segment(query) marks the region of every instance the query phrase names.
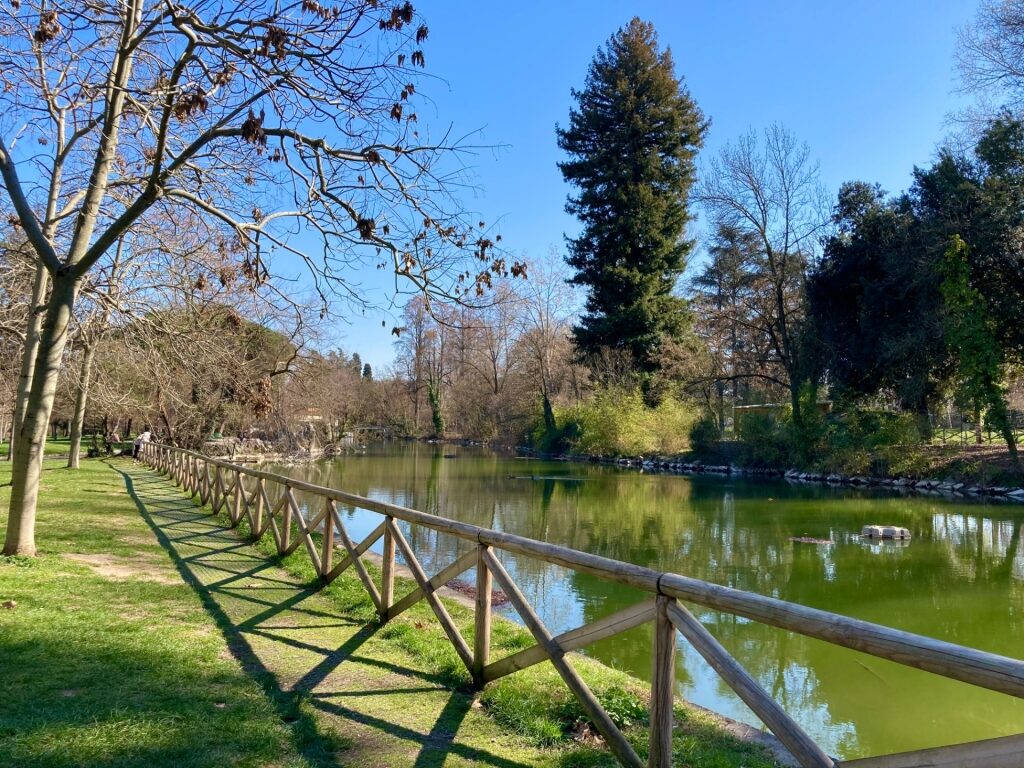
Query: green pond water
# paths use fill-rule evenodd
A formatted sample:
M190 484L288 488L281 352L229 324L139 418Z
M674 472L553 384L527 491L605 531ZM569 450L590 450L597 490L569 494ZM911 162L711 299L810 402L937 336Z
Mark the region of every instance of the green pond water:
M1024 658L1024 507L726 478L648 474L614 467L517 458L480 449L411 443L373 444L360 454L315 464L267 469L308 481L462 521L766 595L1009 656ZM889 753L1024 732L1024 701L957 682L698 606L694 612L725 646L826 750L841 758ZM626 607L644 597L640 592L532 559L500 556L549 629L559 633ZM697 704L757 726L761 724L680 636L677 675L678 693ZM587 648L590 655L649 680L651 667L651 628L647 625ZM428 530L403 528L423 565L431 574L451 562L468 544ZM863 524L903 525L914 534L910 543L867 543L857 536ZM376 513L348 508L343 514L351 534L358 541L381 521ZM832 540L830 545L794 543L791 536Z

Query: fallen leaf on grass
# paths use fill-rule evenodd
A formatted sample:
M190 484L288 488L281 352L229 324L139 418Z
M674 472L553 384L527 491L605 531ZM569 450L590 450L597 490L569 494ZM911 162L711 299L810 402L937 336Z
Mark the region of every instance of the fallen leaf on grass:
M17 605L16 601L12 600L7 600L2 603L0 603L0 607L7 609L16 609Z

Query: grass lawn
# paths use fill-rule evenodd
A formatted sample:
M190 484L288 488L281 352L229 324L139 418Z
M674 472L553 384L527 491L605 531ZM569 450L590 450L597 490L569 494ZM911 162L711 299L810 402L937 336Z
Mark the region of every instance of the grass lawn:
M66 456L70 450L70 438L62 438L52 439L47 440L45 447L45 455L50 456ZM8 452L8 443L5 441L0 441L0 456L6 457ZM86 443L83 439L83 456L87 447Z
M582 730L582 713L548 664L540 665L489 686L481 697L467 689L468 677L426 605L418 606L382 628L375 622L372 607L354 574L347 573L325 590L314 590L308 563L297 554L278 567L266 552L246 544L153 473L123 459L86 461L76 473L49 461L44 474L37 534L38 559L0 558L0 602L14 600L17 606L0 610L0 664L4 682L0 705L0 763L21 768L79 766L270 766L396 767L467 766L613 766L615 761L592 740L571 738ZM711 719L680 705L675 741L679 766L766 768L774 764L764 751L723 734ZM646 687L626 676L578 656L577 665L643 755L646 751ZM501 620L494 629L494 657L531 643L521 627ZM0 507L7 508L9 465L0 463ZM452 605L452 614L471 638L469 610Z
M338 739L316 730L293 702L282 697L275 700L234 659L196 592L177 575L168 557L126 493L121 477L104 464L89 460L77 473L48 462L44 476L38 531L40 554L36 559L0 558L0 601L15 600L16 608L0 609L0 660L4 694L0 698L0 752L3 764L23 768L38 766L301 766L334 765L323 758L336 752ZM5 512L10 489L0 487L0 504ZM9 479L9 465L0 464L0 485Z

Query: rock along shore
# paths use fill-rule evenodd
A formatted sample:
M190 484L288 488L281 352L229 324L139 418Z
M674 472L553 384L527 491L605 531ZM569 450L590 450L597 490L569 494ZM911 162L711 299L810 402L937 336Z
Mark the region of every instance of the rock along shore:
M782 479L795 484L815 484L882 489L926 495L965 498L989 498L1011 502L1024 503L1024 488L978 485L948 480L901 477L880 477L811 472L794 469L783 470L774 468L744 467L733 464L707 464L683 459L679 457L640 457L624 458L566 455L557 458L562 460L609 464L652 472L730 476L751 476ZM539 455L528 449L520 449L520 453Z

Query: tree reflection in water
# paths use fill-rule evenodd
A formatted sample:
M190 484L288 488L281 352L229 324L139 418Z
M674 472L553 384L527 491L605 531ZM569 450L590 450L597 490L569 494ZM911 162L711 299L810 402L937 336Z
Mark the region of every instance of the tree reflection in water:
M363 455L279 469L290 476L470 523L787 600L1006 655L1021 656L1019 638L1024 635L1024 554L1020 546L1024 508L771 482L646 474L607 466L518 459L485 450L411 443L371 445ZM907 750L1024 731L1024 707L1020 701L707 609L691 606L709 629L823 746L840 757ZM501 555L511 573L552 631L563 631L628 606L644 596L637 591L534 560ZM724 714L756 722L736 698L680 639L678 683L682 695ZM591 647L591 654L642 677L650 677L651 630L644 626ZM471 545L426 529L403 527L423 566L434 573ZM909 545L864 542L856 535L864 524L897 524L913 532ZM361 537L378 525L379 516L359 510L342 509L354 536ZM833 545L798 544L789 539L803 536L834 541ZM299 493L299 504L316 503Z

